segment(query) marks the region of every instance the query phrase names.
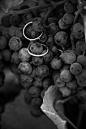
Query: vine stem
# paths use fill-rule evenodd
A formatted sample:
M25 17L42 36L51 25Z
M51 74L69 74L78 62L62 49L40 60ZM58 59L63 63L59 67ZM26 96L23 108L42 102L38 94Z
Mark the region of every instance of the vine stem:
M77 123L77 127L80 128L82 119L83 117L83 115L86 110L86 103L85 102L81 102L79 106L79 111Z
M77 123L77 127L80 128L81 122L83 115L83 110L80 109L79 111Z
M61 111L57 111L59 115L60 115L71 125L74 129L78 129L78 127L69 120L70 119L66 117Z
M65 0L64 1L56 2L51 1L52 6L53 7L49 9L45 17L44 22L45 24L47 20L52 11L58 6L65 3Z
M44 9L51 7L53 7L54 10L57 6L58 6L66 2L65 1L65 0L64 1L56 2L52 3L52 1L50 4L46 4L42 6L37 6L31 7L27 9L17 11L13 10L9 10L8 14L21 14L25 13L29 11L33 11L39 9L37 10L41 9L39 10Z
M74 20L73 25L75 24L77 20L81 10L79 10L75 12L75 16Z
M67 102L73 98L77 96L77 94L73 95L65 99L61 100L57 100L56 104L62 103L63 104Z

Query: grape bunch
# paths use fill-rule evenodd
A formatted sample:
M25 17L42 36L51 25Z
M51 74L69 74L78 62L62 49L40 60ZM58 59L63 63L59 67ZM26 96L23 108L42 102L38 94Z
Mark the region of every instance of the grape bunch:
M82 78L86 75L83 74L85 74L83 70L84 70L85 66L84 68L81 62L80 64L80 61L82 62L82 60L83 59L79 60L79 56L80 56L82 55L76 56L76 55L74 51L68 50L66 51L64 51L60 56L61 59L64 63L63 67L60 68L60 72L59 70L58 72L53 74L53 77L54 83L59 89L62 94L63 97L66 97L71 95L72 94L77 92L77 89L79 89L79 87L83 87L85 86L85 82ZM81 79L82 81L82 82L80 81Z

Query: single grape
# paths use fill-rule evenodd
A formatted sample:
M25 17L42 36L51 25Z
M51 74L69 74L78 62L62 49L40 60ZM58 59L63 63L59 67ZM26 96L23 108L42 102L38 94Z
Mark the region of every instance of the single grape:
M56 33L54 37L54 40L56 44L61 46L62 44L63 46L67 44L68 40L68 34L64 31L60 31Z
M0 87L2 87L4 85L5 81L5 76L4 72L0 72Z
M62 60L55 57L54 57L50 63L51 64L51 68L55 70L57 70L61 69L61 68L63 64Z
M59 88L62 87L66 86L65 85L65 82L61 80L60 76L58 77L54 80L54 85Z
M52 60L53 56L53 55L52 51L49 50L47 54L43 56L44 60L44 62L50 62Z
M30 112L33 117L40 117L44 114L43 113L41 109L37 107L32 107L34 108L31 108Z
M82 87L86 86L86 70L84 68L81 73L78 75L76 77L78 85Z
M10 15L4 15L1 19L1 24L5 27L10 27L11 25L9 21Z
M83 38L84 34L84 28L82 24L78 22L74 24L72 29L74 37L77 39L79 39Z
M33 66L38 66L43 64L43 57L32 57L31 64L35 65Z
M72 3L72 1L71 2L70 1L68 1L64 4L64 10L65 10L65 12L67 12L67 13L74 13L75 10L75 5ZM74 0L73 0L74 1Z
M20 24L21 20L19 15L15 14L14 14L10 16L9 20L11 25L14 26L18 26Z
M29 89L29 91L28 91L31 96L34 97L39 97L41 93L41 89L37 87L33 86L32 85Z
M22 85L23 88L26 89L30 87L32 85L33 79L31 76L22 74L20 76L20 81Z
M64 86L65 87L60 87L59 90L61 93L63 97L67 97L71 95L71 90Z
M68 29L72 24L74 20L74 15L73 14L65 13L62 18L58 21L59 27L61 29Z
M33 21L32 26L34 30L38 32L42 32L44 28L43 26L43 22L41 18L39 17L37 17L33 19Z
M49 78L45 78L43 81L43 88L47 90L53 83L53 81Z
M36 97L32 99L31 102L31 107L36 107L34 106L39 107L40 107L42 103L42 98L38 97Z
M51 23L49 24L47 30L48 28L48 35L55 35L59 30L58 25L57 27L56 23Z
M79 55L77 58L77 62L80 63L84 68L86 65L86 56L84 55Z
M19 69L21 73L27 74L31 74L32 70L32 67L30 63L26 62L22 62L18 65L18 69Z
M58 24L59 28L64 30L69 28L71 26L67 24L66 24L63 18L63 17L59 19Z
M74 15L73 14L65 13L63 16L63 20L66 25L71 25L73 23L74 19Z
M27 47L30 47L30 51L34 54L41 54L43 51L43 46L38 42L34 42L36 43L31 42L31 44Z
M32 23L30 24L28 24L25 28L24 32L25 32L26 37L29 37L31 39L37 38L42 32L39 32L35 31L32 25L34 24Z
M18 28L14 26L10 26L12 27L9 27L9 33L10 37L16 36L16 31Z
M7 46L7 41L6 37L2 36L0 36L0 49L2 50L6 48Z
M18 51L20 48L21 50L22 44L23 46L22 40L18 37L12 37L9 41L9 46L11 50Z
M47 65L41 65L37 67L36 70L36 75L39 77L43 78L49 75L49 69Z
M15 64L19 64L20 62L20 60L18 56L20 54L17 52L13 52L13 54L11 56L11 62Z
M42 88L43 84L42 79L39 77L35 77L35 79L33 83L34 86L37 87Z
M60 56L61 58L65 63L66 64L71 64L75 62L76 60L76 56L74 52L70 50L66 51L63 52L63 54L62 52Z
M78 87L76 79L75 79L71 81L66 83L67 88L69 88L71 90L76 90L77 86Z
M27 48L21 48L19 51L19 52L18 56L21 61L29 61L31 57L31 56L28 52Z
M2 55L4 61L10 61L11 57L11 51L7 49L5 49L1 51Z
M79 40L76 44L76 48L79 52L83 52L86 51L86 44L84 40Z
M71 81L73 77L71 73L68 69L65 69L61 71L60 76L61 80L65 82L70 82Z
M82 71L82 67L79 63L75 62L76 63L71 64L70 68L70 72L75 75L77 75L81 73Z

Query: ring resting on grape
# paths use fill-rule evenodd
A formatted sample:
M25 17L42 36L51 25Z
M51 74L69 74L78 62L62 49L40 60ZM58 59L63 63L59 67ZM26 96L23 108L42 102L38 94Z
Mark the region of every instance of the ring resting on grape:
M39 43L40 46L44 48L44 50L40 53L33 53L31 50L32 45L35 45L35 43L33 43L27 46L29 47L27 49L29 54L33 56L41 57L47 54L48 52L48 47L45 45L41 43ZM40 34L40 35L34 38L30 38L25 34L27 33L25 33L28 26L31 25L32 25L33 22L32 21L27 23L26 23L24 27L23 28L23 36L28 40L31 42L33 42L40 39L43 34L43 30Z
M33 53L32 50L33 46L36 46L36 43L31 43L30 45L29 43L27 50L29 54L33 56L40 57L45 56L48 52L48 47L46 45L38 43L42 48L44 47L45 49L44 50L42 49L43 50L39 52L41 53ZM39 48L38 47L38 49L39 49Z
M33 22L32 21L27 23L26 23L24 27L23 28L23 35L26 39L30 41L34 41L40 39L41 35L42 37L43 32L41 32L41 33L38 37L34 38L29 38L26 34L25 32L27 27L30 25L32 25Z

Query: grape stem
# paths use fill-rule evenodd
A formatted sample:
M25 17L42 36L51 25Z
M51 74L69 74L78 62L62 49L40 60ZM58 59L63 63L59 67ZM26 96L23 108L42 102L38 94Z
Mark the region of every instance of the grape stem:
M85 51L84 51L82 55L85 55Z
M75 49L74 38L74 37L72 33L74 32L71 32L70 37L72 48L73 51Z
M73 26L76 22L80 13L80 10L79 10L75 12L75 16L73 24Z
M64 3L66 1L64 0L65 1L53 2L54 3L51 2L50 4L46 4L42 6L36 6L32 7L22 10L17 11L13 10L9 10L8 14L21 14L31 11L45 9L50 7L54 7L52 8L54 9L58 6Z
M74 95L62 100L58 100L57 99L56 104L62 103L62 104L69 101L70 100L75 97L76 97L77 94Z
M45 26L46 24L46 22L49 16L53 9L51 8L50 7L46 15L45 16L44 21L43 22Z

